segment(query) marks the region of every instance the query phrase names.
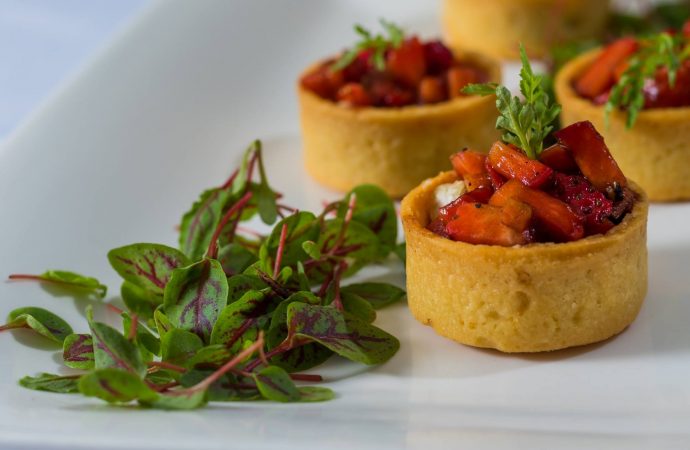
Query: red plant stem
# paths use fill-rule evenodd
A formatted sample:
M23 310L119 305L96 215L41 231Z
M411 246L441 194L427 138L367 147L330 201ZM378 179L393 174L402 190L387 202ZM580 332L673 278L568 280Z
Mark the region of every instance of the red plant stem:
M323 377L321 375L313 374L304 374L292 373L294 374L290 374L290 378L296 381L300 381L319 382L323 381Z
M222 218L212 236L207 252L207 256L213 259L217 258L217 242L223 229L227 224L232 216L237 213L239 214L249 201L253 195L251 191L249 191L237 202L230 208Z
M342 244L345 238L346 233L353 216L354 209L356 205L356 194L352 193L349 202L345 217L343 221L343 225L341 229L337 239L331 250L333 251L338 249Z
M107 308L114 312L118 314L122 314L124 311L116 306L112 304L106 304L106 308Z
M177 386L179 385L179 382L175 381L170 382L165 384L159 385L152 383L149 384L150 387L159 392L161 392Z
M138 326L138 317L137 315L133 313L131 317L131 323L127 338L128 340L133 341L135 340Z
M226 189L230 187L233 183L239 172L239 169L235 169L235 170L227 180L221 187L221 189Z
M328 274L320 288L318 292L318 297L322 297L326 294L327 290L331 283L333 279L335 270L331 270Z
M183 373L187 371L187 369L181 366L167 362L161 361L151 361L147 364L153 368L159 368L171 370L176 372Z
M257 340L250 346L238 354L205 379L190 388L189 391L194 391L206 389L226 373L237 365L264 345L263 331L261 332Z
M273 270L273 279L277 278L278 274L279 273L287 237L287 225L285 222L282 226L280 235L278 249L277 247L276 257Z
M271 358L285 352L297 347L304 343L298 343L295 345L294 343L290 343L289 344L287 340L282 343L268 352L264 354L264 358L258 358L248 364L245 368L246 371L250 372L263 363L262 359L265 359L267 361Z
M343 274L347 267L347 263L345 261L341 261L336 268L333 281L334 291L334 296L333 303L334 307L341 311L345 310L343 305L340 292L340 285Z
M43 277L39 275L27 274L12 274L7 278L10 280L23 280L42 281L46 281Z

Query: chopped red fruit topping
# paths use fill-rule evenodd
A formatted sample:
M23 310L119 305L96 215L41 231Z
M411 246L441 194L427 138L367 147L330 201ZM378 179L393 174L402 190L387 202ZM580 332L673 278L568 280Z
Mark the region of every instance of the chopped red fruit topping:
M604 233L614 226L610 219L613 209L613 202L605 197L603 193L595 189L593 185L583 176L577 175L556 174L554 181L553 194L558 198L569 205L578 214L584 217L586 229L589 234Z
M492 195L489 205L500 206L506 205L510 199L517 200L525 203L532 208L534 217L538 224L556 241L572 241L582 238L584 234L583 219L572 211L567 204L545 192L527 187L517 180L510 180Z
M645 108L661 108L680 107L690 105L690 60L686 60L678 69L673 87L671 87L668 77L668 71L666 67L661 67L653 79L647 80L644 87Z
M485 160L485 168L491 182L493 189L496 190L500 188L506 181L504 177L497 171L493 167L487 157Z
M447 223L446 230L450 238L473 244L497 245L506 246L520 245L528 243L527 236L504 223L504 212L502 208L480 203L471 204L467 203L459 206L457 210L457 218Z
M424 47L416 36L405 40L399 48L394 48L389 51L386 60L386 69L396 78L409 86L417 86L424 76L426 72L426 64Z
M583 175L593 184L596 189L606 192L611 198L618 188L626 187L627 182L626 178L607 148L603 138L589 121L575 123L554 133L555 137L572 152L574 158Z
M447 71L447 78L448 94L449 98L454 98L463 96L462 89L472 83L476 83L480 81L480 77L477 71L471 68L461 67L454 67Z
M354 60L347 66L343 70L344 75L347 82L360 82L366 74L373 70L373 65L372 60L373 52L370 50L362 50Z
M575 89L581 96L592 99L600 95L612 87L615 81L615 77L616 69L620 63L628 59L638 48L638 44L635 38L626 37L618 40L606 47L593 63L575 82Z
M446 99L446 88L442 78L431 76L426 76L421 81L418 88L418 96L421 103L426 104L430 104L442 102Z
M466 149L463 150L451 156L451 162L458 176L463 178L467 175L471 175L482 174L486 172L486 167L485 163L486 159L486 155L477 151Z
M438 75L447 70L453 65L454 58L453 54L449 48L445 46L442 42L437 40L438 41L431 41L424 44L424 52L427 65L427 69L430 74Z
M466 193L439 209L439 218L446 222L453 219L457 216L457 209L460 205L468 203L472 204L479 203L487 203L493 194L494 193L493 189L486 187L482 187Z
M553 170L540 162L529 158L521 151L514 147L499 141L493 145L488 155L488 159L492 167L500 174L510 179L517 179L525 185L530 187L537 188L546 183L551 177Z
M544 164L559 172L574 173L578 171L579 169L569 149L560 143L556 143L543 151L539 158L540 161Z
M364 88L360 83L347 83L340 88L337 93L336 96L337 101L344 104L355 107L360 107L372 105L372 100Z

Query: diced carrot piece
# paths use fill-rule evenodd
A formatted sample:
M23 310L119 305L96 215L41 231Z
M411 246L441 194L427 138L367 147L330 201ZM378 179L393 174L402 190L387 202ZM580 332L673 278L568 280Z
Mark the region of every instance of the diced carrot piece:
M491 179L487 173L480 174L466 174L463 180L468 191L471 192L479 188L492 188Z
M426 72L426 64L424 47L416 36L404 41L399 48L392 49L388 52L386 60L386 65L388 72L401 81L412 87L416 87L424 76Z
M485 167L492 186L494 190L499 189L506 181L504 177L498 172L494 169L490 162L488 158L486 158L485 163Z
M503 223L517 231L524 232L528 227L531 221L533 213L531 207L525 203L514 199L508 199L502 209L503 213L502 220Z
M354 107L361 107L370 106L372 103L372 99L360 83L347 83L338 90L336 96L337 101L346 105Z
M532 213L538 224L542 225L545 231L556 241L573 241L584 237L583 219L572 211L567 204L542 191L527 187L517 180L510 180L497 190L489 201L490 205L502 207L508 204L511 199L523 202L532 207Z
M463 96L462 89L469 84L478 82L480 77L476 71L470 68L460 67L453 67L447 71L446 75L447 79L448 93L448 98L454 98Z
M603 93L611 87L615 81L614 76L616 68L621 62L625 60L637 50L638 46L637 39L630 37L626 37L618 40L605 47L604 49L592 64L575 82L575 89L581 96L592 99Z
M606 192L610 198L614 194L617 186L621 188L626 186L627 179L608 150L603 138L589 121L581 121L573 124L554 133L555 137L570 150L583 175L592 183L596 189Z
M446 100L446 90L442 79L437 77L427 76L422 79L418 88L418 96L421 103L428 104L438 103Z
M492 147L488 155L488 159L494 170L506 177L512 179L517 179L527 186L535 188L539 187L549 180L553 172L551 168L538 161L530 159L522 152L516 148L497 140Z
M485 154L473 150L463 149L462 151L458 152L451 156L451 162L458 176L464 179L465 175L471 175L482 174L486 172L485 164L486 158Z
M457 218L449 222L446 226L446 230L450 238L454 240L475 244L510 246L524 244L528 242L525 235L506 225L502 221L504 213L501 208L478 203L474 204L466 203L459 206L457 210Z
M539 158L542 163L557 171L567 173L573 173L579 170L577 165L569 149L560 143L556 143L543 151Z

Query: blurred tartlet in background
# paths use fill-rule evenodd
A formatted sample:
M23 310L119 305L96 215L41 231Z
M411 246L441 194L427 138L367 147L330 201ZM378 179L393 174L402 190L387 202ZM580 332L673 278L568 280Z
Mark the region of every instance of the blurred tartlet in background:
M359 26L354 27L362 40L339 56L322 61L307 69L300 77L297 87L306 167L311 176L324 185L340 191L346 191L361 183L376 183L393 197L401 197L422 180L445 169L450 155L462 147L485 148L498 137L493 125L497 115L492 97L467 96L460 91L470 83L499 82L501 78L500 66L495 60L474 53L453 52L440 41L423 41L413 35L406 35L395 25L381 21L387 35L375 35Z
M540 58L547 56L553 47L567 43L598 37L602 34L606 26L610 5L608 0L443 0L442 19L446 40L453 49L472 50L500 58L514 59L518 57L518 49L517 42L522 42L531 57Z

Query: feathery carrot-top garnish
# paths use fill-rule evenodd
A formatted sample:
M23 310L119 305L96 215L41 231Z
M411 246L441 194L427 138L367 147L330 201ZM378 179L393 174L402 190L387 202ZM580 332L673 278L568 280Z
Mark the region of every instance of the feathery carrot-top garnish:
M522 149L529 158L537 159L543 150L543 141L553 129L553 123L560 112L560 105L554 104L543 87L543 76L535 74L532 69L523 46L521 46L520 51L522 63L520 89L524 99L513 96L506 87L494 83L480 84L471 84L462 89L465 94L488 95L497 95L496 105L500 113L496 123L496 128L504 131L502 138L505 142L515 145Z
M373 35L369 30L358 24L354 26L354 30L361 38L353 47L342 55L330 68L335 71L343 69L356 59L361 52L367 50L371 51L370 59L378 70L384 70L386 66L385 55L386 51L391 48L398 48L402 43L404 39L404 34L403 30L393 23L380 18L380 23L387 35L379 34Z
M627 67L613 87L605 105L605 112L607 117L616 108L627 111L627 127L632 128L640 112L645 106L646 101L645 92L645 83L654 78L661 71L665 72L669 88L674 89L678 72L684 61L690 59L690 40L681 33L673 34L663 32L655 35L639 39L637 49L627 61Z

